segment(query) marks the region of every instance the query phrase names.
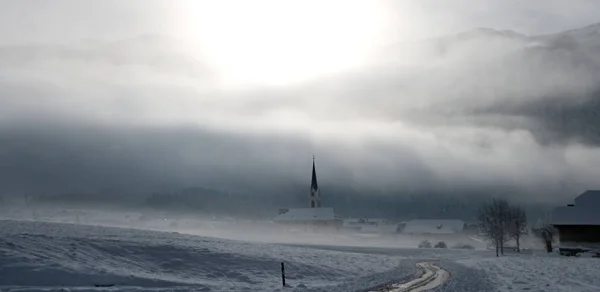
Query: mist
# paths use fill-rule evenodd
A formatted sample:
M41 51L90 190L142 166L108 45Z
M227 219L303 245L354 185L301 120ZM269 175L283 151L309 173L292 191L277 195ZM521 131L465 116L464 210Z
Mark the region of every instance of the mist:
M350 215L371 214L442 217L459 215L464 209L456 208L450 214L442 212L452 200L474 212L474 203L495 196L509 197L527 204L551 204L567 200L584 190L598 187L595 174L599 169L599 119L600 27L591 16L563 22L568 17L550 13L562 9L558 2L534 13L540 17L534 22L501 22L503 10L484 21L478 18L453 23L443 31L438 29L447 19L444 13L424 26L400 34L400 26L388 25L388 41L377 46L365 63L351 69L323 74L281 85L255 84L230 84L223 78L221 69L173 28L147 26L149 16L160 14L159 1L149 6L143 17L122 18L126 33L116 31L110 24L100 29L90 23L68 37L56 33L64 25L50 12L46 32L31 33L29 38L5 30L0 33L0 194L9 197L74 194L117 205L132 201L143 205L152 193L182 193L191 188L205 188L234 205L257 206L254 213L266 216L279 208L306 204L312 155L316 156L317 169L325 203ZM433 197L440 203L423 204L420 214L405 215L416 202L430 202ZM482 6L482 17L503 4L491 1ZM413 21L415 25L440 12L432 8ZM467 14L470 8L458 4L451 9ZM27 20L11 20L27 32ZM591 10L594 5L587 2L574 8ZM405 2L399 8L415 7L413 2ZM84 8L73 5L73 16ZM227 212L241 214L241 206ZM106 14L116 13L106 4Z

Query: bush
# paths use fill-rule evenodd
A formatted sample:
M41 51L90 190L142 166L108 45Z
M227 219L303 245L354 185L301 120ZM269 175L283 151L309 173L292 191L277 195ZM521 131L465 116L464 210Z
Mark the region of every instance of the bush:
M418 246L420 248L431 248L432 246L431 242L427 241L429 240L425 240L421 242L420 243Z
M471 250L475 249L474 246L473 246L469 244L459 243L457 244L452 248L457 249L467 249Z
M437 243L436 243L434 247L437 248L447 248L447 246L445 242L441 241Z

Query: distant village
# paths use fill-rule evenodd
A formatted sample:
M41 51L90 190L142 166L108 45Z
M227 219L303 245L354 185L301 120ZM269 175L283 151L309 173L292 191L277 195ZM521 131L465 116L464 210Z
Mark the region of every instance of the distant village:
M346 233L366 237L402 237L408 239L439 241L447 240L462 243L476 244L482 247L491 247L490 239L483 236L480 223L477 219L466 221L462 218L456 218L458 212L436 214L449 218L428 218L433 212L413 212L403 220L396 220L379 216L356 216L361 210L353 210L354 216L346 216L335 211L337 206L323 206L314 158L313 158L310 192L307 184L306 201L304 206L281 206L288 203L284 198L271 198L264 209L247 208L255 202L251 192L244 196L233 196L208 189L200 188L187 189L177 194L152 194L141 203L132 201L129 209L141 211L144 215L128 218L139 224L149 224L158 217L163 225L167 220L170 227L186 226L187 214L196 214L204 212L214 218L215 210L223 210L225 206L231 215L246 212L255 213L256 220L264 222L265 218L283 228L291 231L312 232ZM551 213L544 219L537 218L526 220L522 233L524 242L529 241L538 245L543 244L548 251L556 250L565 255L576 255L591 250L597 250L600 257L600 190L588 190L575 197L573 203L554 207ZM99 207L106 197L94 195L83 196L77 193L57 195L31 196L25 195L22 201L29 211L33 220L49 220L48 216L63 217L77 223L87 221L84 215L80 216L78 212L66 212L65 205L77 208L89 206ZM41 208L57 206L57 214L45 214L50 208ZM13 198L13 201L4 200L4 206L12 205L21 198ZM516 245L518 250L519 243L506 240L508 246ZM230 204L231 200L235 200L238 204ZM105 208L113 208L109 204Z
M336 213L333 207L325 207L321 205L321 194L318 183L315 162L313 157L312 173L310 193L307 198L307 208L282 208L274 218L274 222L286 226L300 228L306 231L326 230L343 232L347 231L359 234L400 235L420 236L424 238L467 237L474 239L481 232L478 222L466 222L455 218L439 219L422 218L398 222L391 222L383 218L346 218ZM560 255L573 255L592 250L600 256L600 215L598 211L600 207L600 190L588 190L575 198L574 203L566 206L559 206L554 209L546 222L528 223L523 235L530 235L544 240L548 246L548 252L553 251L552 244L557 242Z
M473 223L469 224L463 220L448 218L450 219L417 219L399 222L391 222L383 218L344 218L340 215L336 213L333 207L325 207L321 205L321 193L318 184L315 162L313 157L312 173L310 193L307 198L308 208L286 208L280 209L278 215L274 217L274 222L291 226L297 226L309 228L330 229L340 231L350 231L367 234L379 234L383 235L387 234L434 235L454 235L477 234L478 231L477 224Z

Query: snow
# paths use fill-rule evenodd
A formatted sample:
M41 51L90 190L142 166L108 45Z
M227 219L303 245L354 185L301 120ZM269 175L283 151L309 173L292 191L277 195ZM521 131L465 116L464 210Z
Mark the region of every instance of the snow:
M360 231L360 232L365 233L386 234L394 234L398 232L398 226L395 224L383 224L381 225L365 225L361 226Z
M512 254L497 258L493 251L436 249L405 249L338 247L323 247L319 248L327 249L362 252L369 254L384 254L404 257L418 262L431 261L450 272L451 278L441 287L434 291L442 291L458 292L473 291L483 292L492 291L537 291L556 292L560 291L583 292L600 291L600 280L597 276L597 272L600 268L600 259L594 258L580 258L560 256L554 252L549 254L538 250L529 254Z
M600 278L596 275L600 269L600 260L593 258L584 258L564 257L553 254L548 255L536 253L532 255L514 255L501 257L475 258L457 261L457 263L479 270L485 271L498 291L533 291L556 292L561 291L584 292L600 291Z
M430 262L448 271L451 275L450 279L434 291L571 291L575 292L600 291L600 279L595 275L600 268L600 259L567 257L537 252L529 254L514 254L496 258L493 251L480 250L427 249L405 248L419 244L404 236L361 238L346 233L331 234L282 232L278 238L258 231L250 237L254 242L245 242L179 233L58 223L6 220L0 220L0 291L8 291L96 291L100 290L121 291L339 291L366 291L394 283L405 283L416 277L416 263ZM230 233L240 233L249 226L209 220L205 225L214 225L215 229L231 228ZM281 288L280 262L285 262L287 281L291 288ZM263 241L276 240L297 245L270 244ZM307 245L311 240L322 245ZM94 285L115 285L107 288Z
M437 265L451 272L451 279L433 291L445 291L468 292L480 292L497 291L490 279L489 275L485 271L463 265L450 260L441 260Z
M74 223L88 225L98 225L160 231L177 232L204 236L264 243L301 244L318 244L356 246L396 247L417 247L420 242L425 239L432 241L444 240L451 246L457 243L468 243L478 248L485 248L486 244L475 241L465 236L454 235L451 239L448 234L436 239L434 235L415 235L391 234L364 234L359 232L343 230L339 232L305 232L309 228L289 226L266 220L245 220L228 217L207 215L197 216L182 215L142 210L133 211L80 208L50 207L26 208L4 208L0 207L0 219L27 221L32 221L32 211L36 214L36 220L61 223Z
M346 219L343 219L342 224L342 228L346 228L351 229L353 228L358 229L363 225L366 220L362 219L354 218L350 218Z
M419 292L431 290L443 285L447 281L449 280L450 276L449 272L432 263L425 262L421 262L416 264L420 271L420 276L408 281L393 284L370 292L400 292L404 291Z
M324 208L293 208L284 213L280 214L275 217L274 221L279 222L287 222L310 221L332 221L336 219L333 208L322 207Z
M388 223L387 219L375 218L348 218L343 220L342 228L347 229L352 229L360 231L361 233L382 234L393 234L398 233L398 224L394 224Z
M411 220L407 222L403 230L403 233L414 234L453 234L461 232L464 228L465 222L461 220L447 220L425 219L420 220Z
M73 291L90 289L97 285L114 285L120 291L137 291L146 288L191 291L280 291L280 262L285 262L288 283L293 286L302 286L304 290L351 291L369 288L412 273L412 262L401 263L401 257L333 251L287 246L239 242L173 233L147 231L128 229L35 222L0 221L0 289L10 289L15 292L20 288L52 289L56 290L65 287Z

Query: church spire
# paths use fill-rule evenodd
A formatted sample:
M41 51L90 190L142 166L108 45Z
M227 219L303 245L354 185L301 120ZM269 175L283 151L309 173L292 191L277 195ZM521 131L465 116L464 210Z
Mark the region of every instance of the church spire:
M321 206L320 197L320 193L317 180L315 165L315 158L313 154L313 163L312 174L311 185L310 204L310 208L317 208Z

